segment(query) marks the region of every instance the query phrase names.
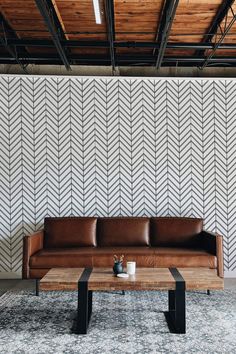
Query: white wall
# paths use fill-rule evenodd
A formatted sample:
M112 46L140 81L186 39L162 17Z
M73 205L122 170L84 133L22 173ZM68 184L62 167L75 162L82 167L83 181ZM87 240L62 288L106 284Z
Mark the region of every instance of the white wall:
M195 79L121 78L0 76L0 136L1 152L0 167L1 171L0 200L0 270L2 274L20 272L22 255L22 236L42 227L43 219L46 215L54 216L61 215L172 215L204 217L205 228L223 234L224 238L225 270L231 272L236 270L236 225L235 221L236 201L235 195L236 179L235 159L236 155L236 124L235 115L236 81L232 79Z

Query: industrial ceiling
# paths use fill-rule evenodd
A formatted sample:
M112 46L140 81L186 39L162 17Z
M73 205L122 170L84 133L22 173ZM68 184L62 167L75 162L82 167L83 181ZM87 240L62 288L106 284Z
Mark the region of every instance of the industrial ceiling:
M203 68L211 66L219 67L229 67L236 66L236 6L235 1L214 0L210 1L201 0L78 0L0 0L0 19L1 23L0 36L0 64L19 64L26 72L28 64L64 65L69 71L72 65L109 65L114 69L118 66L154 66L158 69L162 66L186 66Z

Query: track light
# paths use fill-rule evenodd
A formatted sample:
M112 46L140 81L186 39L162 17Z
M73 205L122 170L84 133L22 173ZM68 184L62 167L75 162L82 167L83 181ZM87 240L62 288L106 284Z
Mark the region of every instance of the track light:
M99 0L93 0L93 4L95 17L96 24L101 24L102 22L101 13Z

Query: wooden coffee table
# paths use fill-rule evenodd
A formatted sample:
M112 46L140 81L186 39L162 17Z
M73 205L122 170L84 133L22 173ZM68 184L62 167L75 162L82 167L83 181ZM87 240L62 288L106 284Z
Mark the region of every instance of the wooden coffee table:
M78 290L78 310L77 318L73 327L72 332L79 334L86 334L91 316L92 312L92 297L93 291L134 290L163 290L168 291L168 311L164 312L169 328L172 333L186 333L186 315L185 290L224 290L223 279L217 276L216 270L203 268L137 268L136 274L127 278L119 278L113 275L111 269L103 268L52 268L40 281L40 290Z

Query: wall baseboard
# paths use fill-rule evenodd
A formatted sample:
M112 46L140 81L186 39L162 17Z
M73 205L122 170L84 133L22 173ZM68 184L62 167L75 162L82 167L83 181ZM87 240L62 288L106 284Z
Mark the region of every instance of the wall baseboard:
M0 279L21 279L22 277L21 273L13 272L0 272Z
M236 278L236 270L232 270L234 271L224 271L224 277L227 278Z

